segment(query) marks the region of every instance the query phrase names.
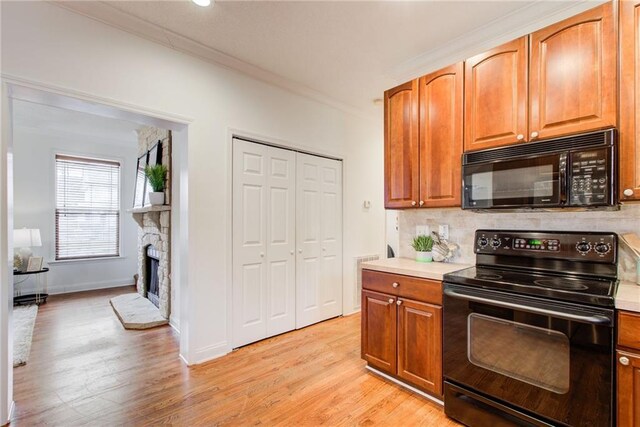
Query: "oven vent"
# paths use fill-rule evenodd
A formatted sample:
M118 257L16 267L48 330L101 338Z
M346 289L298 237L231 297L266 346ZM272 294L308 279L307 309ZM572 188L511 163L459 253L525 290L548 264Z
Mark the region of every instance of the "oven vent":
M366 256L361 256L353 258L355 262L356 280L356 291L354 295L354 308L359 309L361 305L362 279L362 263L379 259L379 255L370 255Z
M515 157L525 156L557 151L562 151L595 146L608 146L614 144L616 137L616 129L612 128L607 130L542 141L516 145L503 148L484 150L465 154L463 160L463 164L470 164L489 161L505 159L511 159Z

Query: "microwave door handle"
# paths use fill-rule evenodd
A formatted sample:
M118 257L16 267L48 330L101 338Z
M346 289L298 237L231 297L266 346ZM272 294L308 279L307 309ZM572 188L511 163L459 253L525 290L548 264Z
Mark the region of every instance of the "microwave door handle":
M562 153L559 158L560 197L560 204L563 205L567 204L568 197L567 192L568 192L567 183L567 172L568 168L567 159L567 153Z
M611 324L611 320L608 316L593 314L595 315L584 315L557 311L544 308L534 307L498 300L471 295L452 289L445 289L444 294L454 298L462 299L516 310L553 317L593 324Z

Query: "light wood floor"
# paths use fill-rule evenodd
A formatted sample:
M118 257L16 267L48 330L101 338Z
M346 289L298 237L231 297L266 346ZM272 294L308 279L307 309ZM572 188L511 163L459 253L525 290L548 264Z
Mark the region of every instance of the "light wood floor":
M108 304L109 297L133 290L131 287L50 297L50 301L41 307L37 318L30 358L27 365L14 369L14 398L16 405L12 425L141 425L145 424L202 425L405 425L443 426L456 424L447 419L439 406L368 373L359 355L359 314L336 319L250 345L219 359L189 369L178 359L178 335L168 326L142 331L124 331Z

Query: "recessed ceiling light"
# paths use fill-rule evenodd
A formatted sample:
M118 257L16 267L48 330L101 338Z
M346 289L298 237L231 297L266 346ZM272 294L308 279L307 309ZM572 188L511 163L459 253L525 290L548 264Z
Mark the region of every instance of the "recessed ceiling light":
M210 6L211 4L211 0L192 0L192 2L199 6L204 7Z

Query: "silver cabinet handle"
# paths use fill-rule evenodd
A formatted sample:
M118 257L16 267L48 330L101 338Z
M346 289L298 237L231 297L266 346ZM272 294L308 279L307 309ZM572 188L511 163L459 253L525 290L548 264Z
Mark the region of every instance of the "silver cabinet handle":
M264 257L265 256L264 252L261 252L260 255L260 257Z
M402 302L401 300L397 300L396 304L399 306L403 303Z
M302 254L301 253L303 252L302 249L298 249L298 253Z
M390 298L389 301L388 299L389 304L393 304L394 300Z
M395 288L397 288L399 285L399 283L395 282L391 285Z
M628 358L624 356L621 356L619 360L622 365L627 366L628 366L630 362Z
M524 135L522 134L518 134L516 137L519 141L524 139Z
M424 205L424 201L421 200L419 203L419 206L423 206Z
M531 138L535 138L539 136L539 133L537 131L533 131L532 133L531 131L531 135L530 133Z
M291 255L294 255L294 252L296 251L292 250L290 252Z
M412 201L411 204L412 206L416 206L417 202L416 204L416 201Z
M623 192L624 196L625 196L629 197L634 195L634 191L631 189L625 189Z

